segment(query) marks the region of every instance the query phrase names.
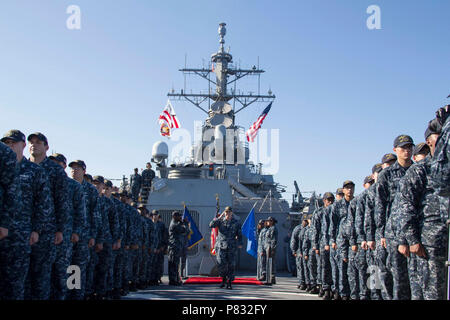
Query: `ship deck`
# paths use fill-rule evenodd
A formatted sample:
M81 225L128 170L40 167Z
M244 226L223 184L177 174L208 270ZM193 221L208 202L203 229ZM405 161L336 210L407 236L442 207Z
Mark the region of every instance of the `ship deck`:
M130 293L121 299L126 300L322 300L316 295L308 294L297 289L298 280L289 273L282 273L277 275L276 284L271 286L263 285L233 285L233 290L222 289L216 284L210 284L200 285L190 284L179 286L169 286L167 274L162 278L163 284L158 286L149 287L148 289ZM239 273L235 276L242 277L254 277L254 275Z

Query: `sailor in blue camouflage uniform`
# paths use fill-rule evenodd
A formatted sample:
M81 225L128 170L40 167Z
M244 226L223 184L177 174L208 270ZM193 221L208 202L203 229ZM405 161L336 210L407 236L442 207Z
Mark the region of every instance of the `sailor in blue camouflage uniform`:
M420 286L420 281L418 280L420 276L418 271L417 264L418 257L414 254L410 254L407 259L408 265L408 273L410 285L411 295L412 300L423 300L422 290ZM430 154L430 149L426 142L422 142L417 144L414 148L413 155L413 161L416 163L426 158L427 155ZM399 226L401 224L397 222ZM397 193L396 197L399 195Z
M339 289L339 274L338 259L337 246L335 242L335 237L332 242L331 233L331 225L334 220L338 218L332 214L334 206L335 206L337 201L341 200L344 196L343 189L339 187L336 191L335 201L330 207L328 223L330 224L323 229L328 231L328 238L330 249L330 261L332 273L332 277L333 285L332 284L333 298L335 300L340 300ZM338 223L335 220L334 223Z
M10 235L12 225L16 218L16 215L20 215L21 205L20 201L21 195L19 175L19 169L16 153L4 143L0 142L0 299L14 299L11 288L13 279L10 279L8 267L11 263L8 256L13 250L11 247L12 242L8 238ZM26 266L21 267L25 268Z
M312 244L312 253L316 261L317 287L319 297L323 297L324 293L322 282L323 281L322 266L320 242L321 234L321 222L324 208L323 205L323 199L321 207L317 202L315 211L313 213L311 223L312 230L311 232L312 240L311 238Z
M84 195L86 218L86 222L79 235L79 241L73 244L72 260L71 264L80 267L80 281L81 285L80 289L75 289L70 291L69 296L69 300L81 300L85 299L86 290L88 286L87 277L88 279L88 267L91 259L90 250L94 248L95 244L95 240L97 233L98 208L97 206L98 192L94 186L89 183L83 178L86 173L86 165L84 161L80 160L76 160L69 163L69 167L71 168L71 177L80 184Z
M369 289L371 293L371 300L391 299L387 293L387 292L392 291L392 277L387 274L386 267L387 252L385 247L381 243L381 239L377 230L375 215L375 206L376 188L379 175L382 170L394 164L397 160L397 156L394 153L384 154L380 164L376 164L372 169L375 182L370 188L369 186L366 202L364 225L369 253L368 270L370 281L369 280L370 285Z
M152 227L153 229L151 234L150 249L151 249L150 256L150 264L151 266L149 280L149 284L152 286L159 285L160 269L160 257L162 256L162 260L164 263L164 258L165 242L164 237L165 231L165 227L163 222L159 221L160 213L156 210L152 210L151 214L151 218L153 223Z
M267 230L264 220L259 220L257 228L258 245L257 252L258 257L257 258L257 279L261 281L265 281L266 279L266 254L264 250L265 236L265 234Z
M356 210L354 224L353 237L356 237L356 242L358 246L358 249L356 257L356 264L358 272L360 300L367 300L371 297L367 285L368 278L367 267L368 269L369 254L366 235L364 227L365 219L365 211L368 194L368 190L375 181L373 177L373 174L377 168L373 168L372 176L367 176L364 180L364 185L363 183L364 190L357 198Z
M138 258L139 242L142 237L139 214L133 205L135 205L132 201L131 195L124 190L121 194L121 201L125 202L127 224L126 241L128 245L126 248L126 256L125 273L123 279L125 281L124 290L133 292L137 291L138 274L139 270Z
M426 141L430 148L430 155L410 167L401 181L395 210L392 215L397 217L398 228L401 237L406 239L409 245L410 254L416 258L409 260L410 267L411 294L413 300L446 300L446 270L445 263L447 259L448 237L448 230L446 224L448 217L449 203L448 198L440 196L433 186L433 176L429 173L435 152L435 146L441 129L434 119L429 125L425 133Z
M141 189L142 183L142 177L138 172L138 168L135 168L134 171L134 175L133 173L130 177L130 191L132 195L132 200L135 202L137 202L139 197L139 193Z
M146 259L146 263L147 263L143 281L144 281L145 288L146 287L150 286L151 279L154 262L152 255L155 249L154 245L155 239L155 228L152 217L154 215L151 213L146 209L145 210L145 215L148 227L148 237L147 246L145 250Z
M103 192L105 188L105 180L103 176L97 176L99 175L93 177L93 182L99 194L98 201L99 217L100 215L98 234L96 242L96 251L97 261L94 273L94 286L95 290L94 299L99 300L106 300L107 298L108 274L112 256L112 237L109 222L109 204L107 202Z
M112 199L116 208L118 214L119 222L119 233L120 245L117 251L115 260L114 265L113 276L114 280L113 299L120 299L123 292L123 277L125 262L125 247L128 246L126 239L127 224L126 215L126 209L123 204L120 200L120 196L118 192L112 192Z
M9 232L7 237L0 237L0 299L19 300L24 300L24 286L28 271L30 262L31 246L39 240L38 230L42 230L51 206L51 196L47 176L42 168L26 159L23 155L23 151L26 145L25 135L18 130L10 130L2 137L0 145L0 191L8 190L7 194L13 195L13 199L21 200L21 206L17 202L14 209L8 203L6 209L0 201L0 211L3 215L0 219L0 226ZM12 220L9 213L14 214ZM11 148L6 147L5 144Z
M89 250L89 258L86 271L86 279L85 300L96 299L95 288L95 271L98 260L98 254L103 248L103 232L101 231L102 227L102 218L100 196L97 189L93 183L92 175L86 174L85 173L82 185L85 192L88 209L87 208L88 215L88 219L90 223L89 240L88 246Z
M304 220L293 229L290 242L290 247L292 252L295 257L296 264L297 270L297 278L299 283L297 288L301 290L306 290L306 285L303 267L302 249L301 244L300 237L300 233L303 228L306 227L307 222L308 221Z
M450 166L449 162L450 158L450 116L449 118L450 110L450 105L447 105L436 111L436 120L442 127L440 135L436 143L436 148L432 163L431 164L431 174L433 178L433 186L441 196L450 197Z
M316 294L320 291L317 287L318 282L317 265L317 257L314 245L314 234L315 232L313 224L313 215L309 215L308 224L308 230L306 235L307 239L308 252L307 253L308 258L307 262L309 271L309 284L310 288L306 291L311 294Z
M27 139L30 144L30 161L40 165L45 171L49 180L49 184L52 196L52 202L53 206L49 215L49 220L39 234L39 241L32 248L30 267L27 281L25 297L28 299L39 300L48 300L50 296L52 272L56 271L56 267L55 263L58 264L64 259L63 255L56 257L56 246L62 245L64 232L69 221L70 211L67 198L68 194L67 180L67 176L63 168L51 160L45 155L49 148L47 138L41 133L37 132L29 135ZM63 276L61 273L56 272L56 281L60 281Z
M233 216L232 208L227 206L224 211L220 216L215 218L210 222L209 227L212 228L218 227L218 234L215 247L216 253L216 257L218 264L219 274L222 279L221 287L226 286L227 289L232 289L231 284L235 277L235 266L236 262L237 248L242 248L242 240L241 225Z
M323 296L324 300L330 300L331 298L332 284L333 286L332 272L330 260L330 250L328 228L329 230L331 209L335 199L334 195L330 192L326 192L323 197L323 201L324 205L322 213L320 219L320 235L319 239L320 253L321 264L322 284L322 289L324 292Z
M133 214L130 207L131 199L126 191L127 190L122 190L119 195L120 197L120 201L122 202L123 214L125 221L126 227L124 230L125 232L123 244L124 246L123 259L122 274L121 278L122 282L122 286L121 295L126 295L130 292L131 278L132 260L133 256L132 253L131 246L134 245L133 241L135 234L135 225L132 216Z
M407 257L409 249L406 240L398 235L395 220L391 216L395 194L398 193L399 182L411 165L412 150L414 146L413 139L407 135L400 135L394 141L394 151L397 156L397 160L394 164L383 170L380 174L376 185L375 208L374 212L377 230L376 231L379 235L381 246L387 249L387 258L386 269L379 270L383 296L383 300L409 300L411 297L408 276ZM393 282L392 289L386 286L386 279L391 277ZM383 268L383 263L377 267Z
M378 163L372 167L372 174L375 182L367 190L367 192L364 216L364 231L367 243L368 250L367 255L367 262L368 266L367 273L370 274L370 280L368 283L368 288L370 292L370 296L371 300L381 300L381 282L379 278L378 265L380 260L386 259L385 249L379 243L379 239L376 238L376 226L374 213L375 211L375 189L379 174L383 169L382 163ZM385 253L381 257L379 256L380 252L379 248L382 248L381 253Z
M264 243L263 247L266 253L267 257L267 264L269 263L269 258L271 258L272 263L270 267L268 264L266 268L271 270L271 274L268 274L268 271L266 271L266 284L276 284L276 251L278 243L278 230L275 225L277 222L276 218L270 217L266 219L267 228L264 239Z
M130 291L137 291L139 283L139 275L140 265L139 254L141 249L144 242L144 231L142 226L143 222L139 213L137 209L137 202L131 202L129 207L131 215L131 223L133 226L133 230L134 232L131 236L131 241L132 245L130 246L131 252L131 272L130 276L131 282L130 287Z
M114 282L114 271L115 261L119 250L121 246L121 235L120 228L119 213L112 196L113 186L112 181L105 179L104 198L105 204L106 202L109 229L111 234L111 249L110 253L108 257L107 284L107 297L111 299L113 298Z
M304 214L304 220L306 220L306 222L304 226L301 230L299 234L299 238L301 249L302 262L303 266L303 271L304 279L306 286L306 291L308 292L312 289L310 277L310 271L308 261L309 263L309 252L311 248L311 243L308 234L309 234L310 226L310 221L307 214Z
M339 294L335 298L339 299L339 296L344 300L348 300L350 295L350 290L347 271L348 267L349 251L349 236L346 227L347 227L348 209L350 205L350 201L353 199L354 187L354 183L347 179L343 184L344 197L334 203L331 213L330 226L329 231L330 241L337 250L337 254L339 278Z
M169 280L169 285L174 285L176 286L181 285L181 282L179 270L181 256L181 252L183 248L184 242L184 238L189 232L189 227L187 221L182 221L182 214L178 211L174 211L172 214L172 219L169 228L168 258Z
M413 156L413 160L415 163L421 161L419 160L423 160L429 153L430 155L430 149L426 142L423 142L418 144L414 147Z
M149 256L148 255L148 249L150 246L150 237L151 227L150 223L151 221L147 218L146 214L147 210L144 204L140 204L138 207L138 211L140 215L141 224L142 232L142 236L141 245L138 253L139 255L139 281L137 285L138 289L142 290L146 289L147 285L148 263Z
M323 281L324 276L322 262L323 264L322 257L324 248L322 246L322 222L324 213L326 208L325 205L321 207L317 207L313 215L312 220L312 234L313 238L312 241L312 245L317 263L317 282L320 287L319 293L319 297L324 296ZM326 193L328 198L329 195L330 197L330 193ZM327 200L326 196L324 199Z
M358 200L359 196L353 198L350 203L348 210L345 229L345 233L348 240L349 246L349 255L347 272L350 291L350 300L360 300L360 284L362 280L359 273L360 255L364 253L358 246L357 236L356 229L356 215ZM367 176L365 180L366 183ZM365 256L363 258L365 261Z
M81 184L74 180L66 176L67 181L68 193L67 197L69 210L69 218L63 233L63 241L56 249L56 255L55 268L52 277L51 300L66 300L68 287L67 282L68 275L67 270L72 261L73 245L78 243L82 231L85 227L86 223L86 206L84 193ZM64 155L57 153L48 157L65 170L67 166L67 161Z
M168 229L164 223L163 224L162 218L160 214L158 214L158 225L157 225L162 235L161 242L161 251L160 249L157 258L156 266L157 272L158 281L161 285L162 284L162 280L164 265L164 257L167 253L168 249L168 244L169 234Z

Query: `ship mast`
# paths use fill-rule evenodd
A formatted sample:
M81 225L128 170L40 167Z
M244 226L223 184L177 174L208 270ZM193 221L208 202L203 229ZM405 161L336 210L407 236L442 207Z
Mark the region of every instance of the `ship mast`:
M209 82L209 89L207 94L199 93L187 93L182 90L178 94L173 90L167 95L174 100L183 100L188 101L207 114L206 126L214 128L219 125L223 125L227 128L235 128L235 115L239 112L255 102L270 102L275 99L275 95L269 90L268 95L254 94L250 93L246 94L237 94L236 89L229 90L228 86L234 83L234 87L236 88L236 82L246 76L250 75L254 75L258 76L258 84L260 75L266 71L254 66L250 69L235 68L232 64L232 55L224 49L226 30L226 23L220 23L218 31L220 38L219 42L220 46L218 52L212 54L211 59L210 68L185 68L178 70L186 74L195 74L205 79ZM237 101L241 106L237 111L233 108ZM202 107L203 102L208 102L208 110ZM213 93L210 87L212 83L216 88ZM211 79L211 73L215 73L215 81ZM229 102L233 100L233 107Z

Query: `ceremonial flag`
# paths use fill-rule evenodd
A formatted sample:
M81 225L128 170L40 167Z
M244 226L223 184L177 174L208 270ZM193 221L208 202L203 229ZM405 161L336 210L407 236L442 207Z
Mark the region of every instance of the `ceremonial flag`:
M203 241L203 237L191 216L186 206L184 206L184 211L182 217L183 221L186 217L190 225L190 232L188 236L188 246L189 250L191 248L200 242Z
M160 133L162 136L166 136L170 137L171 133L171 129L176 128L180 128L180 123L177 117L174 109L170 102L170 100L168 100L166 105L163 111L159 116L158 120L160 125Z
M218 235L218 227L214 227L216 228L212 228L211 233L211 254L214 255L216 254L215 247L216 240Z
M254 208L252 208L245 221L242 227L242 234L246 236L248 240L247 241L247 252L255 258L257 258L257 251L258 245L256 233L255 216L254 212Z
M210 251L212 255L214 255L216 254L215 247L216 241L218 234L218 227L214 227L216 228L212 228L211 232L210 241ZM220 212L219 197L217 193L216 195L216 217L218 217Z
M261 126L265 118L270 110L272 103L272 101L264 110L261 115L260 115L256 121L246 132L247 141L252 142L254 142L255 136L256 138L257 133Z

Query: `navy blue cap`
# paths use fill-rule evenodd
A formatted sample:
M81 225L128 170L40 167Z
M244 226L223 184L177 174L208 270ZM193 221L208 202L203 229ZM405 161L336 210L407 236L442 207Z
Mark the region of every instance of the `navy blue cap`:
M74 165L77 165L83 168L83 170L86 170L86 165L84 161L80 160L77 160L70 162L68 166L71 167Z
M346 180L345 182L344 180L343 187L343 188L347 185L351 185L355 186L354 182L350 180Z
M442 128L437 119L434 119L429 121L428 126L425 132L424 136L426 141L430 135L433 134L440 134Z
M329 199L332 198L334 200L335 197L334 196L331 192L326 192L323 196L324 201L325 199Z
M401 135L396 138L395 137L394 144L394 148L399 147L401 147L412 144L413 145L414 145L414 141L413 140L409 135Z
M46 143L44 144L48 144L48 140L47 140L46 136L39 132L35 132L37 133L33 133L28 136L27 140L30 141L33 137L37 137L40 140L44 142Z
M367 176L366 178L365 176L364 183L364 184L369 183L370 183L374 182L374 178L371 176Z
M19 130L11 130L4 134L4 135L2 139L1 138L1 142L4 142L9 139L13 140L16 142L17 142L21 141L26 142L25 135Z
M382 164L380 163L376 164L372 167L372 174L376 172L378 173L382 171Z
M58 161L59 162L63 162L65 165L67 162L67 161L64 155L63 155L59 153L56 153L49 156L49 159Z
M381 162L382 164L387 163L393 160L395 161L397 160L397 156L396 155L392 153L387 153L389 154L386 154L382 157Z
M103 176L94 176L92 180L94 181L92 182L99 182L103 184L105 183L104 178Z
M110 180L106 179L105 178L104 182L106 186L107 187L112 188L113 186L113 184Z
M417 144L414 149L413 154L414 155L422 154L426 155L430 153L430 149L428 145L426 143L422 142L422 143Z

